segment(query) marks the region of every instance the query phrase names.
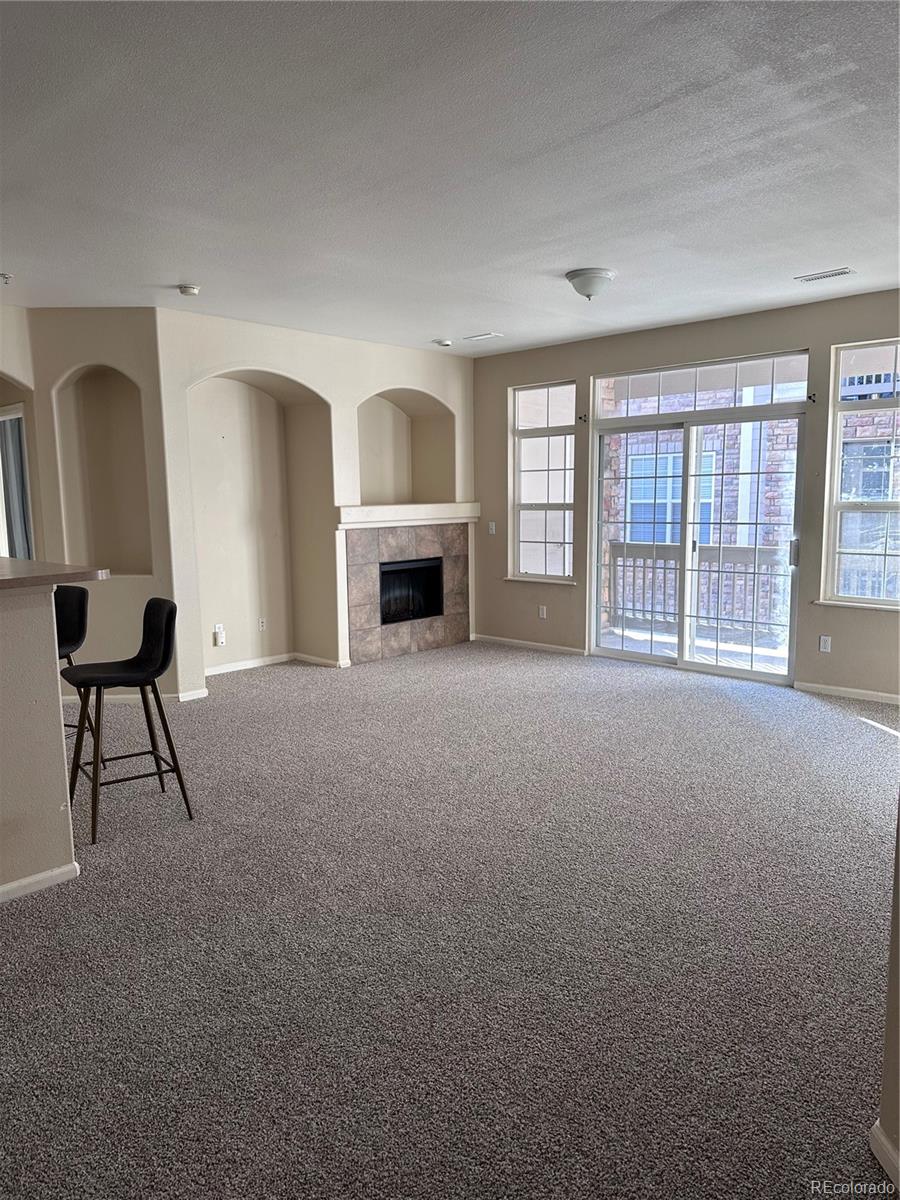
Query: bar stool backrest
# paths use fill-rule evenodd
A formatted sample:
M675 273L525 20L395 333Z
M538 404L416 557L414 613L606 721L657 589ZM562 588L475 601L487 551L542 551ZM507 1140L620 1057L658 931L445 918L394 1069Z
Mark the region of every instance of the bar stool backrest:
M159 678L168 668L173 657L177 606L173 600L157 597L148 600L145 606L143 621L143 638L135 662L145 669L147 679Z
M88 590L82 586L60 585L55 588L54 597L58 653L59 659L73 654L83 645L87 632L88 604Z

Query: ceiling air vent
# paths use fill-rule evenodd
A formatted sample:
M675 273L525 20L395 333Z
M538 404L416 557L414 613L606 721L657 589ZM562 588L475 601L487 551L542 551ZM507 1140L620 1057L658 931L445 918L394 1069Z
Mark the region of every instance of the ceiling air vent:
M852 269L846 266L820 272L794 277L795 281L810 283L828 280L850 275L857 273Z
M468 341L479 341L502 337L501 333L490 331L486 332L464 336L461 340Z

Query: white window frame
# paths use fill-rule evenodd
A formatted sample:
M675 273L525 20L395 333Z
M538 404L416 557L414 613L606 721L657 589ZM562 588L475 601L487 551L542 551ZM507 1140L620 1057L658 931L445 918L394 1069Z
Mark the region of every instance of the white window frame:
M510 483L508 562L507 580L568 585L574 587L575 556L573 527L572 568L568 574L552 575L522 572L519 565L520 525L520 512L525 511L561 511L571 513L574 527L574 491L572 502L523 503L520 499L520 446L525 440L536 437L573 436L573 488L575 480L574 469L576 449L574 443L577 420L569 425L539 427L531 429L518 429L516 425L516 398L518 392L538 388L564 386L576 387L576 410L577 406L577 382L571 378L517 385L509 389L509 461Z
M18 402L13 404L0 407L0 421L11 420L22 420L22 439L24 455L24 485L26 490L27 506L29 517L29 532L33 554L35 553L34 534L34 517L32 505L32 497L30 473L30 461L27 424L24 403ZM0 518L3 522L3 545L8 551L5 515L5 510L0 512ZM4 508L4 486L2 478L2 468L0 468L0 510Z
M900 607L900 599L848 596L837 592L837 543L841 512L900 512L900 500L868 500L844 501L840 499L842 452L840 421L842 415L896 409L900 404L900 399L896 395L879 399L841 401L841 353L846 350L877 348L887 346L900 347L900 338L887 338L873 341L841 344L832 347L831 380L829 403L829 422L822 571L820 599L822 603L851 607L897 611ZM895 366L899 370L898 359L895 355Z

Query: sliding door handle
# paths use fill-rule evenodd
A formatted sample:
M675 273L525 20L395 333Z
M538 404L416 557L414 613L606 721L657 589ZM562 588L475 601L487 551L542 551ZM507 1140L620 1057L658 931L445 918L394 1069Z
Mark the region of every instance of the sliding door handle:
M791 567L796 567L799 565L800 551L800 540L795 538L790 541L789 556L789 563Z

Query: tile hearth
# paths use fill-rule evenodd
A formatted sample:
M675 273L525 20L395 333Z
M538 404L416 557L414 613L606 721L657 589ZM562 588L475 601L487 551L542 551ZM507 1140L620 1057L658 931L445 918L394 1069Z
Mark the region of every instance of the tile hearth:
M352 529L347 531L348 592L351 663L358 664L469 641L468 526L464 523L420 526L399 526L371 529ZM443 559L443 615L385 625L381 624L380 593L380 563L437 557Z

